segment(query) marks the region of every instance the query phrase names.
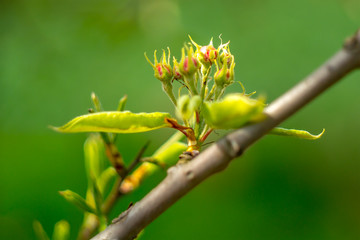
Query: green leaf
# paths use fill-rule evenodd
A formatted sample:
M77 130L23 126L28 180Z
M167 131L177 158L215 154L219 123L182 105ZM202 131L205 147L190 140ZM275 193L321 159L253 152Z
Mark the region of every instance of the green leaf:
M68 240L70 237L70 226L68 222L64 220L61 220L55 224L54 230L52 238L52 240Z
M165 149L162 149L162 151L156 151L152 157L158 161L160 163L164 163L168 166L170 166L174 164L178 161L179 155L184 152L187 148L187 145L181 142L174 142Z
M150 113L134 113L127 111L120 112L116 111L106 111L108 112L103 112L88 114L77 117L73 119L62 127L53 127L53 129L57 131L66 133L87 132L102 132L125 133L131 133L144 132L153 130L161 128L169 127L169 124L165 122L165 118L171 118L171 114L167 113L156 112Z
M278 127L271 130L269 133L270 134L282 136L288 136L295 137L303 139L314 140L318 139L324 134L325 130L325 129L319 134L318 135L314 135L305 130L289 129L282 128Z
M262 120L266 116L262 113L265 106L263 99L255 100L241 94L230 94L225 96L224 100L213 102L205 102L203 110L205 120L208 125L215 129L232 129L239 128L243 126L249 122L253 122Z
M199 95L194 96L190 99L189 95L182 95L179 99L177 104L176 113L179 118L186 120L190 119L191 117L201 104L201 99Z
M103 171L98 180L98 185L100 190L102 194L104 194L106 190L109 186L109 185L116 177L118 175L114 167L108 167L107 169Z
M95 178L93 176L92 179L91 189L94 201L95 201L96 213L99 217L102 216L101 206L102 206L103 201L103 197L100 191Z
M161 168L166 169L166 164L162 162L160 162L156 159L151 157L148 157L141 159L142 162L151 163L156 165Z
M105 230L108 225L108 221L106 217L102 215L103 216L99 216L99 226L98 231L101 232L101 231Z
M59 191L60 195L62 195L68 202L73 204L79 208L80 210L91 213L96 214L96 210L87 203L86 200L76 193L71 191L72 190L67 190L63 191Z
M102 109L100 101L97 95L93 92L91 94L91 98L93 102L95 109L96 112L100 112Z
M40 222L36 220L33 223L33 228L36 236L38 240L49 240L49 238L42 226Z
M84 144L84 145L85 167L89 183L90 182L92 174L97 180L104 169L105 165L104 157L103 159L104 151L103 142L99 134L91 134L86 140Z
M158 151L156 151L152 157L156 159L159 163L164 164L168 166L174 165L178 160L180 154L184 152L187 148L186 144L179 142L175 142L171 140L178 138L177 133L174 138L170 139L171 141L164 144ZM126 193L132 191L137 188L142 181L147 177L162 168L152 163L145 162L138 167L132 174L125 179L121 187L121 191Z
M187 145L181 142L173 142L173 143L169 145L166 149L163 149L160 151L155 152L152 158L156 159L156 160L159 164L163 164L167 166L171 166L175 164L179 159L179 155L183 153L187 148ZM147 175L149 175L156 171L157 170L162 168L153 163L146 162L142 164L147 167Z
M117 111L124 111L126 103L127 103L127 95L124 95L120 100L118 106Z

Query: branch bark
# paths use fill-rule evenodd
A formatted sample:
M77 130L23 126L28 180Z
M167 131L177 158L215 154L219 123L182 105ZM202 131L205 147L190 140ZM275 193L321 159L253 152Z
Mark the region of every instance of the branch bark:
M360 29L356 34L347 40L341 50L301 82L280 97L268 106L265 111L268 117L265 121L239 129L229 134L208 148L193 160L185 164L179 164L169 169L167 177L155 188L140 201L124 212L117 218L107 228L92 239L95 240L120 240L134 239L140 231L160 215L168 208L193 188L210 176L225 169L231 160L239 156L251 145L273 128L292 115L328 88L353 70L360 68Z

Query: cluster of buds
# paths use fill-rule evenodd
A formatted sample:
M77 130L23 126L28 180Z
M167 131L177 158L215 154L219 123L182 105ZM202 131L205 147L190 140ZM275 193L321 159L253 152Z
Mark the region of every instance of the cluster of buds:
M191 43L187 44L182 48L180 61L177 61L175 57L173 57L173 67L170 63L170 51L168 47L168 55L163 49L163 53L159 63L157 59L156 50L154 53L154 64L144 55L154 70L154 76L162 82L164 91L165 91L175 105L177 105L177 101L173 94L172 85L174 80L180 81L189 91L191 96L199 95L204 100L208 92L209 96L205 99L211 99L214 94L214 100L217 100L222 94L225 88L234 81L234 66L235 68L234 56L230 53L229 46L229 42L223 44L222 41L218 48L214 47L212 38L208 45L202 46L198 44L189 36ZM215 73L213 77L215 81L212 91L209 92L207 84L211 70L214 65L216 66ZM200 91L198 91L199 83L200 81ZM197 49L194 51L193 45Z
M229 42L223 44L222 41L219 47L215 48L211 39L208 45L202 46L198 44L189 36L190 40L181 50L181 57L180 62L173 56L173 65L170 64L170 49L167 55L164 50L160 62L157 61L156 50L154 54L154 64L144 55L153 68L155 77L161 81L165 92L174 104L177 117L182 120L184 125L179 125L175 119L167 119L166 121L171 127L176 129L183 133L188 139L188 152L192 152L200 148L199 143L203 143L212 130L211 127L205 122L204 111L204 107L206 103L220 100L225 90L225 88L234 82L234 66L235 68L234 56L230 53ZM173 93L173 87L174 79L182 85L179 89L179 96L177 99ZM188 89L188 94L183 94L181 89ZM210 80L212 80L212 87L208 87Z

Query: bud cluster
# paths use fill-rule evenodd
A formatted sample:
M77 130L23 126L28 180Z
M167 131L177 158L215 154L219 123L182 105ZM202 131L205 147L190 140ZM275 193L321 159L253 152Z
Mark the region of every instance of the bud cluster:
M167 55L164 49L160 60L158 63L156 51L154 53L154 63L151 62L145 54L146 58L154 70L154 76L162 82L164 91L165 91L175 105L177 105L177 101L173 93L173 84L174 80L180 82L189 92L192 97L200 94L201 100L218 100L222 95L226 87L234 82L234 68L235 66L234 57L231 53L229 47L229 42L223 44L222 42L216 49L213 44L213 39L211 39L208 45L202 46L198 44L189 36L191 43L186 44L181 50L181 57L179 61L173 56L172 67L170 61L170 48ZM214 80L213 88L209 88L208 83L210 79ZM210 76L211 72L214 76ZM211 69L214 65L214 70Z
M154 70L154 76L161 81L164 90L175 106L176 116L183 121L185 126L177 124L176 120L171 120L171 126L185 134L188 139L189 151L200 148L199 143L203 142L213 129L205 122L204 109L205 105L209 102L220 100L227 86L234 82L234 71L235 65L234 56L230 53L229 43L222 43L216 48L213 44L212 38L208 45L202 46L198 44L189 36L190 42L185 44L181 51L181 57L179 61L174 57L171 65L170 61L170 51L168 47L168 55L164 49L160 61L157 60L156 51L154 53L154 64L144 55ZM174 97L173 88L176 82L180 83L178 98ZM184 94L182 89L186 89L188 93ZM208 83L212 83L211 87Z

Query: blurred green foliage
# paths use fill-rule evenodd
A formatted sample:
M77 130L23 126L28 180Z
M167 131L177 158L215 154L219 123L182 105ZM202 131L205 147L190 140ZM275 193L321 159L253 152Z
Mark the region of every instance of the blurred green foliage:
M0 3L0 239L35 239L31 224L36 218L43 224L45 231L51 232L55 223L62 219L69 220L72 240L75 236L83 215L63 200L56 191L69 188L84 195L87 183L83 163L83 144L87 134L65 135L52 132L47 125L60 125L78 115L86 113L91 104L90 94L93 90L99 95L106 110L115 110L119 100L124 94L128 94L127 108L134 112L172 111L172 106L143 56L144 51L149 52L169 46L179 59L181 48L189 33L198 44L207 44L210 37L222 34L224 41L231 40L232 52L236 58L236 80L242 81L249 92L254 90L265 95L270 102L312 71L341 47L342 41L360 26L360 2L353 0L311 0L297 1L275 0L206 1L136 0L75 1L35 0L5 0ZM356 239L360 237L360 141L359 72L350 75L282 125L318 132L324 127L328 130L321 139L314 142L268 136L249 149L241 159L234 161L226 171L213 177L197 188L160 217L146 229L143 239ZM172 132L165 129L154 132L119 136L118 145L126 160L132 159L143 144L150 138L151 144L148 153L156 149ZM113 216L127 208L129 202L139 200L164 176L164 172L145 182L139 190L123 198L116 208ZM241 93L241 87L235 85L229 90Z

